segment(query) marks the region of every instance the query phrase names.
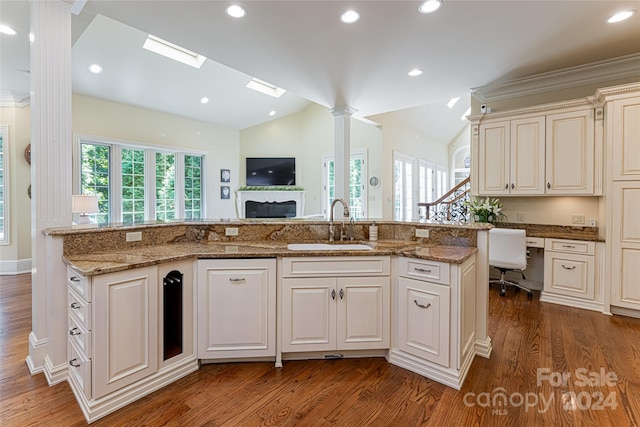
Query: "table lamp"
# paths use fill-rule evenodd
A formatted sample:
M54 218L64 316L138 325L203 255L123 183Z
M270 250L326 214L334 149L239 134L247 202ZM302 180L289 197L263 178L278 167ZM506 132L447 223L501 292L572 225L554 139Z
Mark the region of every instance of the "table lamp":
M90 224L89 215L95 213L99 213L98 196L84 195L72 195L72 213L79 214L79 219L77 224Z

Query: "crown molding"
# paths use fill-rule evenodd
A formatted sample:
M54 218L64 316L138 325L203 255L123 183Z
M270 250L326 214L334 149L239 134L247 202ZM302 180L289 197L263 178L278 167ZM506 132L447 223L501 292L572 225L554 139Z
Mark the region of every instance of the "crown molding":
M470 89L474 96L484 102L492 102L553 91L606 82L614 80L632 78L640 80L640 52L616 58L553 71L534 75L501 83L482 86Z
M22 108L30 105L30 95L27 93L9 90L0 90L0 107Z

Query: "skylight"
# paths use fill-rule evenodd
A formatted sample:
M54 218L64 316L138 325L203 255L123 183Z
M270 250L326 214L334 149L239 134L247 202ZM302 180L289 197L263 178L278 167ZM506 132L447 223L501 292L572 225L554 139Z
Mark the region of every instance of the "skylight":
M205 61L206 57L159 38L150 34L149 34L143 46L144 49L148 50L174 60L199 69Z
M448 108L451 109L455 106L455 104L459 101L460 97L453 97L455 98L451 98L447 104Z
M283 89L269 83L263 81L256 78L253 78L246 86L246 87L262 93L273 97L278 98L287 91Z

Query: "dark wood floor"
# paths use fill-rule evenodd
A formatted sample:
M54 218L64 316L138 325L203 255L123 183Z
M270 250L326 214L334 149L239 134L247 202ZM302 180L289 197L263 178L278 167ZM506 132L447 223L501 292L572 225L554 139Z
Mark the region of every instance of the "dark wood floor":
M640 319L611 316L539 302L537 293L531 301L524 292L510 293L502 299L493 288L490 293L490 330L494 349L490 360L476 356L462 391L457 391L387 363L384 359L285 362L284 369L275 369L272 363L256 363L205 365L199 371L92 424L96 426L330 426L411 426L422 425L445 426L640 426ZM31 378L24 360L28 352L28 336L31 326L30 275L0 277L0 426L79 426L87 424L66 382L49 388L42 373ZM565 384L538 383L538 368L547 369L550 376L572 373ZM609 384L592 376L590 385L582 377L602 369L609 374Z

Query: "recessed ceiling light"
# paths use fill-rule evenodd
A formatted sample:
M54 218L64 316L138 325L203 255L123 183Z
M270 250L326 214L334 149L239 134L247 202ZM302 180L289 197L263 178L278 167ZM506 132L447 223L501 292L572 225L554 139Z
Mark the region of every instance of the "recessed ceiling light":
M455 98L451 98L447 104L448 108L451 109L453 108L460 98L461 97L453 97Z
M143 46L144 49L148 50L174 60L191 66L195 68L200 68L207 58L203 56L174 44L153 35L149 34Z
M203 104L205 104L209 102L209 98L208 97L205 97L201 98L200 102Z
M340 20L344 23L350 24L356 22L360 19L360 15L357 11L353 10L348 10L340 16Z
M89 66L89 70L93 73L95 74L99 74L103 71L103 67L97 64L93 64Z
M608 18L607 18L606 22L609 23L615 23L623 21L629 18L634 15L636 11L634 10L627 10L615 14Z
M273 116L277 113L275 112L277 111L273 110L269 112L269 116Z
M422 3L419 7L419 12L423 13L424 14L428 14L434 12L439 9L442 5L442 0L427 0Z
M254 78L246 85L246 87L276 98L278 98L287 91L276 86L261 80Z
M420 75L424 72L423 71L422 69L412 69L412 70L408 72L408 75L412 77L415 77Z
M246 11L242 6L234 4L233 4L226 7L226 13L230 16L236 18L240 18L245 16L246 15Z
M14 29L6 25L2 24L0 24L0 33L8 35L16 35L17 33Z

